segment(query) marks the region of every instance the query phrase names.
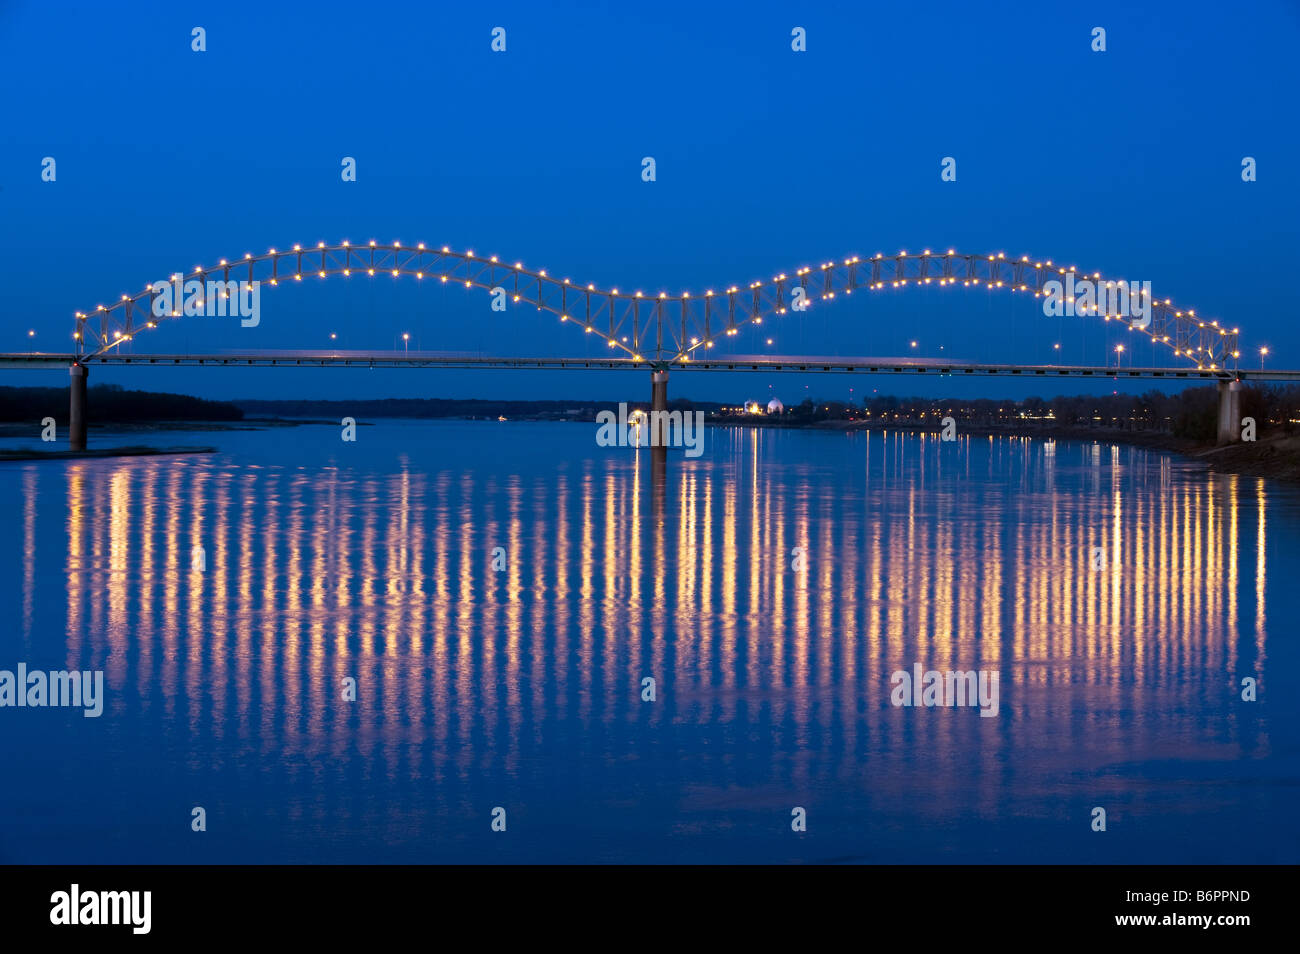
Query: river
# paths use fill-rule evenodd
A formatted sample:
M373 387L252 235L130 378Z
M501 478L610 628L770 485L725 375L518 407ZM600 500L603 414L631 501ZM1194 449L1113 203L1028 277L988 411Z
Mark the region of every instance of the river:
M229 862L1300 862L1300 732L1295 580L1300 559L1300 491L1271 481L1208 473L1190 462L1145 449L1023 439L709 428L700 458L673 451L658 474L647 449L596 446L594 424L376 420L345 443L334 426L162 435L157 443L217 445L214 455L0 463L5 513L0 581L10 621L0 636L0 669L103 671L102 715L55 707L0 707L0 861L26 863ZM897 672L996 674L995 705L896 705ZM92 432L95 445L140 443L139 436Z

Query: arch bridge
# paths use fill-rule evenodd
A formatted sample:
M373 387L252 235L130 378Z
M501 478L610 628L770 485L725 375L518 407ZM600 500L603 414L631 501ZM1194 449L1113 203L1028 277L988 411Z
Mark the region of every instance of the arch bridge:
M1141 369L1155 377L1189 372L1218 380L1221 394L1220 439L1235 431L1239 356L1238 331L1145 291L1141 319L1120 313L1112 290L1130 283L1046 260L960 253L954 249L832 260L775 275L770 279L676 294L596 287L500 258L417 243L294 245L194 269L75 315L75 352L71 357L71 447L85 449L87 373L92 364L159 363L157 359L123 355L123 345L186 315L186 289L199 288L198 305L211 287L226 300L240 281L273 287L339 276L409 276L420 282L464 284L556 316L560 324L603 338L611 352L609 362L574 361L565 366L644 367L652 372L652 407L666 409L668 372L674 367L770 368L771 360L729 361L714 349L746 327L857 294L927 286L981 288L1036 297L1062 296L1058 282L1088 281L1099 291L1099 300L1064 298L1063 304L1087 317L1118 321L1166 348L1182 367ZM776 362L781 369L822 370L893 368L924 371L927 362L814 360ZM947 371L1016 372L1015 367L949 362L940 367ZM161 363L234 363L215 355L207 362L200 356L170 356ZM319 363L386 363L380 355L354 356ZM1035 373L1059 373L1068 369L1042 365ZM1112 369L1074 368L1077 373L1112 373ZM295 364L295 353L282 354L278 365ZM297 353L297 364L312 363L311 353ZM528 366L503 360L483 366ZM255 353L241 363L259 363Z

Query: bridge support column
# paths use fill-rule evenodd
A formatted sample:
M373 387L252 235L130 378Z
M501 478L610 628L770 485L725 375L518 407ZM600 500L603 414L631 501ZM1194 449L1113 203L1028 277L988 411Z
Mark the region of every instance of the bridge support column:
M667 396L668 370L652 371L652 385L651 408L649 424L651 428L650 434L652 447L661 448L666 448L668 444L668 401Z
M79 363L74 363L69 368L70 380L69 447L71 451L84 451L87 446L87 389L88 367Z
M668 400L667 395L668 373L667 369L652 371L652 388L650 417L648 422L651 447L650 453L652 484L653 518L661 538L664 531L664 523L666 508L667 484Z
M1219 402L1218 411L1217 444L1221 446L1239 441L1241 425L1240 412L1240 381L1236 380L1229 381L1221 380L1217 385Z

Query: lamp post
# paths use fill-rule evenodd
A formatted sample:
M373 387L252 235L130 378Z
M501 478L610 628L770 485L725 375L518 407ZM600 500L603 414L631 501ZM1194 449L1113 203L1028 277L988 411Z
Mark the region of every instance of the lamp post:
M1268 354L1270 350L1266 347L1262 347L1259 349L1260 357L1260 367L1261 371L1264 370L1264 359Z

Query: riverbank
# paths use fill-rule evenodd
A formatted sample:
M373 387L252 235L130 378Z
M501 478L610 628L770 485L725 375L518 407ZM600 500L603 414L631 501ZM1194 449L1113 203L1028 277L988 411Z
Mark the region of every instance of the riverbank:
M1275 432L1261 435L1257 441L1221 447L1160 432L1119 428L1046 426L1037 421L1030 427L956 425L959 435L1031 438L1036 439L1123 444L1179 455L1218 472L1300 483L1300 437ZM91 441L104 432L152 434L173 431L253 431L271 428L316 425L338 426L334 420L267 418L250 418L237 422L171 421L107 423L90 429ZM737 417L708 420L711 426L850 432L863 431L903 431L917 433L937 433L935 425L895 424L840 420L803 423ZM95 448L82 452L17 448L0 450L0 461L93 458L215 452L211 447L152 447L133 445L116 448ZM31 437L31 425L0 424L0 438ZM373 421L358 421L357 426L373 426Z
M195 420L124 421L98 420L89 427L90 438L105 432L120 433L150 433L180 431L213 432L252 431L276 427L293 427L326 424L337 425L338 421L306 419L261 418L246 418L241 420L226 422ZM31 437L34 431L39 434L41 428L27 422L17 423L0 423L0 438L22 439ZM66 438L66 424L60 424L58 432L61 440Z
M217 449L213 447L152 447L136 445L111 448L95 448L78 451L68 450L39 450L22 448L14 449L0 449L0 462L15 461L92 459L118 457L161 456L215 453Z
M1211 470L1243 476L1268 478L1300 483L1300 436L1277 433L1262 433L1256 441L1223 446L1177 437L1166 432L1097 427L1042 426L1037 421L1033 427L987 426L981 427L957 425L958 433L966 436L1031 437L1036 439L1124 444L1178 455L1199 462ZM749 426L840 431L897 431L938 433L935 425L887 424L857 421L826 421L807 424L793 424L786 422L735 419L711 422L717 425Z

